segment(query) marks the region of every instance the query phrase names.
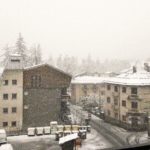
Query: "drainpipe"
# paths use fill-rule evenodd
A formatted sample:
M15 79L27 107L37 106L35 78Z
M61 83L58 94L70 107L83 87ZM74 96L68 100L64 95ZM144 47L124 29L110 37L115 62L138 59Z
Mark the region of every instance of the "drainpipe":
M121 89L119 84L119 121L121 121L120 118L121 118L120 115L120 109L121 111L120 105L120 101L121 101L120 97L121 93L120 95L121 91L120 92Z

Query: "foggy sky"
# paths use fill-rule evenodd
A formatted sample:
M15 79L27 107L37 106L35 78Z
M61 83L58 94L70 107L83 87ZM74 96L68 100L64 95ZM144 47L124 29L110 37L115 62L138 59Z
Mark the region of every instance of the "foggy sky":
M90 52L93 57L103 59L119 58L122 59L144 59L150 56L150 0L0 0L0 49L4 47L6 44L13 45L16 41L19 32L21 32L28 47L35 43L41 43L42 51L44 58L47 58L49 54L56 56L60 54L65 54L77 56L81 58L87 56Z

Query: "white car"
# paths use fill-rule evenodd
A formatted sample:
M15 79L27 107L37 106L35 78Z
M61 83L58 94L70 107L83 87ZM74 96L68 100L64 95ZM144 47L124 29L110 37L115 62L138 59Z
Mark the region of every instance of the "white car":
M13 150L13 148L11 144L3 144L0 146L0 150Z
M43 135L43 127L36 127L36 135Z
M27 135L28 133L28 136L34 136L35 134L35 128L28 128L27 132L28 131Z

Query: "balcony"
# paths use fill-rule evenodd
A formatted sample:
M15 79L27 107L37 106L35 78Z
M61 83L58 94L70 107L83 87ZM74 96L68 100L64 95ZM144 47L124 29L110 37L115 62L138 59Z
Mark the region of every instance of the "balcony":
M141 113L138 108L132 108L128 110L128 115L136 115L134 116L141 114Z
M118 92L114 92L112 93L113 97L119 97L119 93Z
M131 94L133 95L129 95L127 99L130 100L141 100L141 98L137 95Z

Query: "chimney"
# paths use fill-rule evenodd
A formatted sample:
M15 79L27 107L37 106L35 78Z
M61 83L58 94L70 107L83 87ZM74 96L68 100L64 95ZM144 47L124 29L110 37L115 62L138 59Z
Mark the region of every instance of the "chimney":
M137 69L134 65L133 67L133 73L136 73L137 71Z

